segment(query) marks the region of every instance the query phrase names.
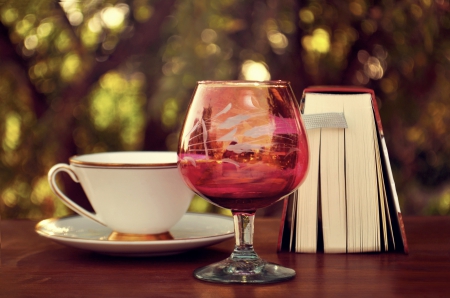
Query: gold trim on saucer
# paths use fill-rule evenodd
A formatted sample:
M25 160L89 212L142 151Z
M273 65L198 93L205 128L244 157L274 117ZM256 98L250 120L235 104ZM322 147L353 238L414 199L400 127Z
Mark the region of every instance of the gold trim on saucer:
M157 234L131 234L125 233L113 232L109 235L108 240L113 241L149 241L168 240L172 240L174 239L172 235L168 232Z

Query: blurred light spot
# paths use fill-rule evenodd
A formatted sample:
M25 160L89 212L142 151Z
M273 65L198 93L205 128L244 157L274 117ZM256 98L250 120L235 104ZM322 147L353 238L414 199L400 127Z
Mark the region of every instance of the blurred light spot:
M400 71L405 75L409 75L413 71L415 63L413 59L411 58L407 58L403 60L402 60L400 64L401 66Z
M265 23L265 30L268 31L274 30L278 30L278 27L277 20L273 18L268 18Z
M101 19L99 17L95 16L89 20L88 25L89 30L95 33L100 33L102 30Z
M201 38L204 43L214 43L217 39L217 32L212 29L204 29L201 34Z
M224 53L224 55L222 57L223 61L225 61L231 59L233 57L233 53L234 53L232 48L230 47L223 51Z
M172 67L172 63L170 62L165 63L162 67L162 71L165 76L169 76L173 74Z
M208 55L211 55L220 53L220 47L215 44L210 44L206 47L206 51Z
M106 129L115 118L115 114L116 116L114 101L111 95L106 92L99 92L92 98L91 109L91 116L94 124L97 129L101 131Z
M18 13L17 9L13 8L9 8L9 9L4 10L1 15L1 21L5 24L7 25L13 23L18 17Z
M361 4L356 2L351 2L349 5L349 10L356 16L362 16L363 12L363 8Z
M40 24L37 29L37 33L38 37L45 37L49 35L53 30L54 26L53 27L53 23L47 22Z
M45 62L41 61L40 61L33 67L33 71L36 76L39 77L44 77L48 70L47 64Z
M10 188L7 188L2 194L1 196L3 201L5 205L11 208L15 206L16 205L18 200L17 198L14 190Z
M449 214L450 210L450 193L448 192L446 192L439 200L438 208L438 212L442 215L446 215Z
M141 94L131 94L139 90L133 89L133 84L129 84L129 88L125 90L124 94L118 102L117 100L117 110L121 125L120 135L122 142L130 148L135 148L136 145L142 142L143 138L142 132L144 127L145 119L143 105L145 101L145 95Z
M315 18L313 12L311 10L307 9L301 9L299 12L299 17L302 22L309 24L313 23Z
M81 39L86 48L97 48L98 43L99 39L99 35L96 33L90 30L89 26L82 28L80 36Z
M219 27L223 27L224 30L229 33L240 31L246 28L246 23L244 20L236 19L226 19L221 22L220 21Z
M354 80L354 84L359 85L364 85L368 83L369 82L369 78L361 71L357 71L355 74Z
M108 51L109 51L113 50L116 46L119 40L117 36L111 35L106 38L106 39L102 44L102 48Z
M374 80L378 80L382 78L384 73L383 67L382 67L379 59L373 56L368 58L367 61L364 65L364 73L370 78Z
M81 65L81 61L79 57L75 54L71 54L71 55L66 56L63 62L61 69L61 77L66 81L70 81L74 76L74 75L78 73L78 70Z
M21 123L22 119L21 119L20 115L15 112L11 112L6 115L5 120L5 128L3 140L3 149L6 151L11 151L17 148L21 135Z
M294 32L295 30L295 26L293 22L288 20L282 20L280 21L280 25L281 31L282 31L288 34L290 34Z
M17 22L15 26L16 31L19 35L24 36L25 36L32 27L33 23L29 20L24 18L23 20Z
M25 47L23 47L21 52L23 53L21 54L27 57L31 57L34 54L35 50L33 49L34 50L30 50Z
M102 10L101 18L104 23L108 28L113 29L119 28L123 23L125 19L125 14L124 10L116 6L117 7L108 7Z
M423 143L425 141L425 137L422 129L418 127L413 127L409 129L408 129L406 133L406 138L410 141L419 144Z
M344 46L342 43L338 42L334 42L331 47L330 53L336 60L337 61L343 61L345 52Z
M429 7L430 6L432 1L430 0L421 0L421 1L425 6Z
M301 42L304 49L309 52L312 52L313 50L311 40L312 42L312 36L308 35L303 37Z
M414 60L415 65L419 66L417 67L422 67L426 65L427 63L427 57L424 53L420 52L415 55Z
M267 32L267 36L271 46L276 54L283 54L285 50L285 49L288 45L288 40L286 36L277 30L271 30Z
M334 32L334 40L338 41L346 45L349 43L349 39L347 34L345 30L341 29L336 29Z
M168 98L164 103L161 120L164 126L168 128L170 128L177 124L179 106L175 98Z
M44 202L46 198L51 198L53 195L52 191L49 185L47 178L47 176L43 176L45 177L39 177L33 184L33 188L30 197L31 202L35 204L36 205L40 205Z
M330 38L329 33L325 30L320 28L314 30L312 36L305 36L302 40L302 44L304 48L308 51L315 51L321 53L326 53L329 51L330 47Z
M368 52L364 50L360 50L359 52L358 50L357 56L358 60L361 64L365 64L370 56L370 54Z
M65 31L62 31L58 36L56 40L56 46L60 52L65 52L70 49L71 44L71 40L70 39Z
M39 40L37 36L35 35L30 35L25 38L24 43L25 48L29 50L33 50L38 46Z
M82 13L80 11L76 10L68 14L68 19L71 25L76 26L80 25L83 21L84 17Z
M69 12L73 11L77 9L77 0L60 0L58 2L65 12Z
M189 74L184 74L182 78L182 83L183 87L187 88L191 88L194 87L197 81L195 77L193 75Z
M330 45L330 38L329 34L326 30L322 29L316 29L313 31L312 42L311 40L312 46L312 48L316 51L320 53L325 53L329 51Z
M145 75L139 72L128 74L126 77L117 71L110 71L100 78L98 88L90 95L90 106L86 109L90 111L91 120L97 130L112 133L119 137L120 143L125 150L134 150L141 145L143 138L143 132L145 121L145 110L144 106L146 99L141 89L145 86ZM77 146L87 148L93 146L88 142L92 142L89 137L88 132L81 130L73 134L77 141ZM95 145L90 151L102 151L107 150L107 146L101 142Z
M46 79L38 83L38 90L43 93L50 93L54 91L56 86L52 79Z
M196 55L200 58L204 58L208 55L206 51L206 46L203 44L197 44L199 45L195 46L195 51Z
M175 43L180 44L182 41L183 40L181 36L177 35L173 35L169 37L167 41L167 43Z
M415 4L411 4L410 11L413 16L417 19L421 18L423 13L421 7L419 5Z
M109 89L114 91L115 92L122 92L124 88L126 88L127 81L124 80L119 73L112 71L102 76L100 80L100 86L105 89Z
M383 78L380 83L381 89L382 89L384 93L389 94L395 92L397 88L397 85L395 81L389 78Z
M253 80L257 81L270 80L270 74L265 64L251 60L247 60L243 63L242 67L241 72L245 80Z
M380 20L383 16L383 10L378 6L371 6L369 11L369 15L371 19L376 20Z
M396 31L393 33L393 37L394 39L396 44L401 45L403 45L405 42L405 37L403 33L403 32Z
M368 35L370 35L377 31L377 25L375 21L368 19L366 20L364 20L361 25L362 30Z
M376 44L374 47L373 52L376 57L382 61L386 59L388 57L388 53L382 45Z
M150 19L154 12L154 8L151 6L144 4L144 5L137 7L134 11L134 16L135 20L142 23Z
M392 12L393 14L393 18L396 23L401 27L402 26L407 22L407 18L406 18L404 10L397 9Z
M185 64L183 60L177 57L173 58L168 62L163 65L162 70L163 74L167 76L169 76L173 74L180 74L182 69L184 68Z
M359 35L358 31L351 27L347 27L345 31L346 35L347 38L349 42L353 42L359 39Z

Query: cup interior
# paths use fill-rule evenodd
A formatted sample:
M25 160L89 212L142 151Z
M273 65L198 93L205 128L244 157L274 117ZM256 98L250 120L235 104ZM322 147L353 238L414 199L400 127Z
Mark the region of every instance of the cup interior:
M113 152L95 153L70 157L70 163L75 165L96 166L112 166L135 167L176 167L177 163L177 156L176 152L138 151L126 151L122 152Z

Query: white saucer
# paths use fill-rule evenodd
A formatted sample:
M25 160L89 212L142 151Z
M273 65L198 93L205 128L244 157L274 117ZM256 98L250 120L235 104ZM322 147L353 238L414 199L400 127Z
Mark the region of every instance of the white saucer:
M111 255L130 256L156 256L178 254L193 249L208 246L221 242L234 236L233 221L231 217L209 214L186 213L182 218L170 231L174 239L170 240L144 241L116 241L108 240L108 236L112 233L112 230L89 219L79 216L72 216L64 218L52 218L41 221L37 224L35 229L38 234L65 245L78 248Z

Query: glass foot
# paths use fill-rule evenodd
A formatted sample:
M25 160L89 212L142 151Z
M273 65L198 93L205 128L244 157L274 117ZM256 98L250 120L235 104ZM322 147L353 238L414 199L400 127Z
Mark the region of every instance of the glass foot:
M198 279L204 281L220 283L257 283L261 284L266 283L273 283L288 280L296 276L295 270L291 269L272 263L268 263L261 259L253 260L240 260L238 261L228 258L223 261L199 268L194 271L194 276Z

